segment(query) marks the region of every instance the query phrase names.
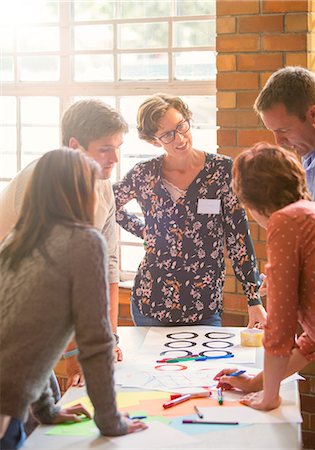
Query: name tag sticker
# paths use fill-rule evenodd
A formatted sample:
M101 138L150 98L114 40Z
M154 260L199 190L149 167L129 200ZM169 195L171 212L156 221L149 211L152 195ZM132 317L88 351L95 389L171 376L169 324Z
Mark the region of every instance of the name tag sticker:
M198 199L198 203L197 212L199 214L219 214L220 212L220 205L221 201L218 199Z

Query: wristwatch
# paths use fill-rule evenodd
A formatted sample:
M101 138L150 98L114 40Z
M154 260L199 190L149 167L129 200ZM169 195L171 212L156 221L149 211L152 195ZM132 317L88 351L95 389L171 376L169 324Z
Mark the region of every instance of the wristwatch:
M115 341L116 345L120 344L119 343L119 338L118 334L114 333L113 334Z

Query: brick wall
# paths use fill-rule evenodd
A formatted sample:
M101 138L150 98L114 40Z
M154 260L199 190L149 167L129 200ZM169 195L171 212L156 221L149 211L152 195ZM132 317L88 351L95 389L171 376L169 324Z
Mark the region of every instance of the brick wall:
M287 65L299 65L313 69L315 44L313 31L314 15L314 2L306 0L217 0L217 97L218 152L234 157L246 147L263 140L274 142L272 134L263 128L262 124L253 111L252 106L257 95L272 72ZM306 377L306 381L300 383L301 405L303 420L303 439L305 447L315 448L315 364L311 364L301 373ZM241 326L247 323L246 306L240 285L235 280L231 266L227 261L227 281L224 293L224 313L223 324ZM251 233L253 238L260 271L264 271L266 261L265 240L265 232L249 216Z

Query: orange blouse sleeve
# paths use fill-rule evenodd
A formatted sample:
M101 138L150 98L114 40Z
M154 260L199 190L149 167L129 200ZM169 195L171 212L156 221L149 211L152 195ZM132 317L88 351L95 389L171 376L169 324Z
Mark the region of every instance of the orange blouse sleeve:
M290 355L292 349L295 345L295 334L297 329L298 319L299 287L300 243L300 234L297 224L288 216L278 211L271 216L268 223L267 234L267 247L268 263L266 267L267 279L267 320L265 326L264 346L266 351L276 356L281 356L285 357Z

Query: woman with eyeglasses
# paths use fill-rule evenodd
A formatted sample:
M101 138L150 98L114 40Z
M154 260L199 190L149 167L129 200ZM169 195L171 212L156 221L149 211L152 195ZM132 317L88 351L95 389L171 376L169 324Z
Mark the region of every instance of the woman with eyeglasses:
M248 302L249 326L264 322L265 314L259 294L260 280L245 212L230 187L232 160L225 156L198 150L193 147L190 127L191 113L188 107L180 98L158 93L149 98L140 106L137 119L139 137L157 147L163 147L165 154L137 164L123 179L114 185L117 212L116 217L118 223L126 230L143 239L146 252L136 274L131 301L131 312L135 325L142 326L202 325L221 326L222 294L225 276L224 247L225 243L237 278L242 284ZM143 214L143 220L127 212L124 206L134 198L140 206Z

